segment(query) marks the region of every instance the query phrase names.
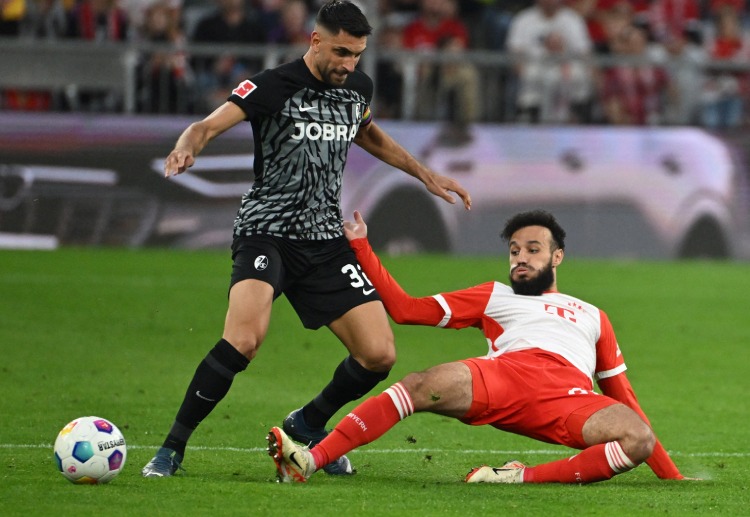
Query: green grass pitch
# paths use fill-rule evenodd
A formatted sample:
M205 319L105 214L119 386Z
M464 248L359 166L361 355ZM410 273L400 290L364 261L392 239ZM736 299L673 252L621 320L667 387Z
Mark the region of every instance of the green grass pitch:
M378 441L349 455L359 472L351 478L333 478L319 472L307 485L281 485L274 482L274 467L264 451L266 432L290 411L304 403L326 383L345 350L327 330L305 331L284 299L277 301L269 334L253 365L237 378L228 396L195 433L186 457L184 473L172 479L142 479L139 474L168 429L195 367L221 334L230 264L229 252L136 251L67 249L53 252L0 251L0 512L4 515L468 515L501 514L544 515L750 515L750 418L747 401L750 384L749 264L725 262L612 262L569 259L560 267L559 289L601 306L610 315L628 365L630 379L660 438L685 475L704 478L703 482L663 482L645 466L607 482L585 486L468 486L461 481L471 466L517 459L533 464L569 456L572 451L486 428L473 428L437 415L419 414L404 421ZM110 419L120 427L128 443L128 460L119 478L104 486L73 486L54 469L51 446L60 428L75 417L92 414ZM421 257L388 258L385 262L410 294L426 295L508 277L505 258ZM485 341L477 330L450 331L420 327L396 327L399 360L390 378L372 392L377 393L409 372L443 362L486 353Z

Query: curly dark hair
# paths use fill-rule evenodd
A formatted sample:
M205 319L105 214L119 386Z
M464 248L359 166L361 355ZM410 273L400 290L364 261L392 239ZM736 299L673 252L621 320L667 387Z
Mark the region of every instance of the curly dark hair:
M342 30L351 35L357 37L369 36L373 30L364 14L356 5L349 1L341 0L330 0L321 7L316 18L316 23L320 25L333 34L337 34Z
M565 241L566 232L560 225L552 214L540 209L519 213L509 219L501 233L501 237L507 242L515 232L522 228L530 226L541 226L549 229L552 235L553 246L553 250L558 248L564 250L565 248Z

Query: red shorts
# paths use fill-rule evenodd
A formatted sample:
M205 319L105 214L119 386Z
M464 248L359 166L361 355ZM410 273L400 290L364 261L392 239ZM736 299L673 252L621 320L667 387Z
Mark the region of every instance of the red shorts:
M469 367L472 373L473 401L470 409L460 421L472 425L491 425L499 429L550 443L560 444L579 449L587 448L582 436L582 428L587 419L599 410L619 402L611 398L594 392L591 379L559 355L535 349L507 353L495 358L474 358L461 361Z

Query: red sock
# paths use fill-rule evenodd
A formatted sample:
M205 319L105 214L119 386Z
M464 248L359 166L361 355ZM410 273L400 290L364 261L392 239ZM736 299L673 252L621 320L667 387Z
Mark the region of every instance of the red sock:
M539 465L534 467L527 467L524 471L524 483L588 483L606 480L618 474L631 470L636 466L622 450L618 442L614 441L589 447L573 457Z
M352 410L345 418L340 421L329 435L311 450L316 466L320 468L350 451L362 445L368 444L381 436L401 420L415 411L409 394L400 383L396 383L378 396L371 397Z

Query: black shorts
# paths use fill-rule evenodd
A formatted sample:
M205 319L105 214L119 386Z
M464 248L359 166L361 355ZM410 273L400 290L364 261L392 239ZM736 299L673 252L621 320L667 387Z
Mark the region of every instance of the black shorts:
M315 241L290 239L266 235L235 237L232 246L233 268L230 287L242 280L255 279L269 283L274 289L274 300L283 293L288 299L306 328L316 329L333 321L355 307L380 298L361 268L345 237L329 240Z

